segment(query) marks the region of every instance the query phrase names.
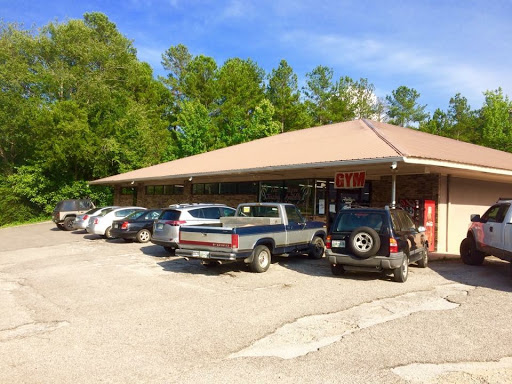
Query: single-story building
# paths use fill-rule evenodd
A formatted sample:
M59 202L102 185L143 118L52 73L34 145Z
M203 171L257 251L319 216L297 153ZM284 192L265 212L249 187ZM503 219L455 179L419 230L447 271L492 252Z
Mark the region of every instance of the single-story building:
M443 253L458 253L460 242L465 236L471 213L482 213L500 197L512 197L512 154L411 129L364 119L289 132L96 180L89 184L114 186L116 205L135 204L148 207L163 207L171 204L200 202L223 203L233 206L247 201L274 201L296 203L306 217L324 220L328 226L334 214L345 205L382 206L395 204L408 210L418 224L426 226L431 250Z

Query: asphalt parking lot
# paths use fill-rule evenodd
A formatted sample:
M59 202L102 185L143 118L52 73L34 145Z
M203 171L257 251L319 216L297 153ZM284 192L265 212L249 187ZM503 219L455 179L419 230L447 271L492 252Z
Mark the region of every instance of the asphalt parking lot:
M481 267L470 267L453 258L432 260L428 269L412 267L407 283L395 283L389 277L365 273L333 277L325 259L312 261L305 257L277 258L266 273L256 275L243 266L230 264L207 269L197 261L168 256L160 246L104 239L81 231L61 232L50 222L0 230L0 383L147 383L512 383L512 286L507 263L489 257Z

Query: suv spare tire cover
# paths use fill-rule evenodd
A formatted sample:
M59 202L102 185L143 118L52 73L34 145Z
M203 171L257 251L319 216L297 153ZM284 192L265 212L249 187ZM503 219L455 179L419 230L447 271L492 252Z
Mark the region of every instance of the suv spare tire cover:
M368 258L376 254L380 247L381 243L380 238L377 232L373 229L369 227L358 227L352 231L349 240L349 246L355 256L364 259Z

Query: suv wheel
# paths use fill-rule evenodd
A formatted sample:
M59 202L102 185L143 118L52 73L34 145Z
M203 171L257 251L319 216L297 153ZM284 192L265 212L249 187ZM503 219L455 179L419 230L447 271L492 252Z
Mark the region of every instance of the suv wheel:
M325 250L325 245L323 240L321 237L315 236L312 241L310 245L310 250L308 254L309 258L316 259L320 259L323 257Z
M408 265L408 256L404 254L401 266L393 270L394 276L394 280L397 282L404 282L407 280L409 268Z
M357 257L364 259L368 258L376 254L380 247L380 238L377 232L373 229L369 227L360 227L353 230L350 236L349 240L349 244L352 251Z
M462 261L466 264L471 265L480 265L483 263L485 256L482 252L478 251L476 248L475 240L471 237L467 237L461 242L460 249L460 253Z
M418 259L417 265L421 268L426 268L428 265L428 248L426 247L424 247L424 253L421 259L419 261Z
M64 221L62 226L62 230L63 229L67 231L72 231L73 229L73 225L75 218L76 217L66 217Z

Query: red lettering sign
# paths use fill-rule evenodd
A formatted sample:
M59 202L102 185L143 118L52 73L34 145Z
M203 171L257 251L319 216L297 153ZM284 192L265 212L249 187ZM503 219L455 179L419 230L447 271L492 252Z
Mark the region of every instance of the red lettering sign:
M345 189L364 188L366 175L366 171L357 171L355 172L337 172L335 175L335 189Z

